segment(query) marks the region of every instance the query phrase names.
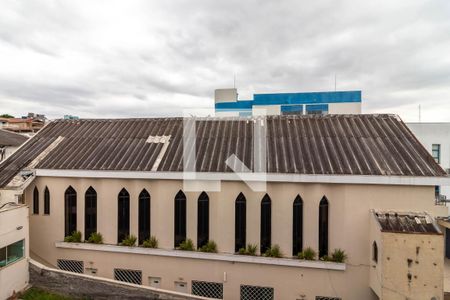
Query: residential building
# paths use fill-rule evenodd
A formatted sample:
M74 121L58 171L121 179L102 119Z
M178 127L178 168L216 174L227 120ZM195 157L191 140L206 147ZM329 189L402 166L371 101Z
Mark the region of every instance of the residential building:
M215 112L217 116L252 116L262 115L319 114L361 114L361 91L349 91L317 92L285 93L263 94L254 94L253 100L239 100L237 89L219 89L215 90Z
M45 124L45 119L46 121L45 115L30 113L28 115L21 118L0 118L0 129L22 133L34 133L40 130Z
M407 125L414 134L432 156L435 161L448 173L450 173L450 123L441 122L427 123L416 122L414 123L407 123ZM450 199L450 186L436 186L436 198L444 202L447 198Z
M28 140L28 137L23 135L8 131L0 129L0 162L5 159L9 156L21 145L26 141Z
M162 118L148 119L58 120L50 123L27 143L0 165L0 188L8 187L15 181L29 182L23 196L30 210L30 250L36 259L60 269L205 296L227 299L406 299L420 295L420 299L443 299L443 234L433 218L448 215L445 207L435 205L434 186L448 184L447 175L399 118L393 115L361 115L296 115L243 118ZM64 242L64 238L77 230L85 241L94 232L101 232L104 244ZM139 244L154 235L158 241L158 249L122 246L123 238L135 235ZM200 248L210 241L216 241L218 253L177 250L185 239L192 239L194 248ZM257 254L271 253L278 244L283 258L243 255L248 244L257 244ZM310 246L323 260L299 260L296 255ZM343 249L348 260L329 261L335 249ZM386 298L387 288L396 295ZM399 227L389 227L390 220Z

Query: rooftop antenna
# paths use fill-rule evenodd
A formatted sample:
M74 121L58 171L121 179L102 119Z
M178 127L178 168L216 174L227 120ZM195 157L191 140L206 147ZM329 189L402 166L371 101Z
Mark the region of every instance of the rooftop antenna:
M236 74L234 74L233 83L233 88L236 88Z
M421 106L420 103L418 109L419 107L419 123L421 123Z
M336 72L334 77L335 81L334 79L335 93L336 91L337 81L337 77Z

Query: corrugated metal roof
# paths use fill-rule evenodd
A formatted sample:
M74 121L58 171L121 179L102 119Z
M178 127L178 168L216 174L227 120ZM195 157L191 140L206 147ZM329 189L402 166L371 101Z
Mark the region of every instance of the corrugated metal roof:
M441 234L433 218L425 213L399 212L373 212L380 225L383 232L402 233L431 234Z
M27 140L28 140L28 137L12 132L5 130L0 129L0 147L3 146L19 146Z
M269 116L264 122L259 118L195 118L196 132L196 171L201 172L232 172L225 162L230 155L235 154L250 170L254 170L253 151L253 127L255 122L266 125L267 133L266 143L267 151L265 164L267 173L379 175L420 176L446 176L446 174L399 118L393 115L320 115L296 116ZM170 136L169 144L158 166L157 171L174 172L183 172L183 118L149 118L147 119L128 119L62 120L53 121L40 131L22 148L0 165L0 187L5 185L19 170L25 167L60 136L64 139L36 165L36 169L118 170L141 171L151 171L164 145L163 143L146 142L150 136Z

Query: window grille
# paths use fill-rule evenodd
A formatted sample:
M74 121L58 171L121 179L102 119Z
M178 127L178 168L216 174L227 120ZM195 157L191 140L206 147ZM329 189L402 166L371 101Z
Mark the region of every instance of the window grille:
M223 284L221 283L212 282L200 281L192 281L192 294L195 295L200 296L217 299L223 299Z
M269 287L252 286L248 285L241 285L240 288L240 299L243 300L273 300L274 298L274 289Z
M318 300L342 300L341 298L335 297L328 297L320 296L316 296L315 299Z
M138 270L120 269L114 269L114 279L119 281L131 283L141 285L142 283L142 271Z
M84 265L83 261L71 260L62 259L58 259L57 261L57 265L59 269L66 271L77 273L84 273Z

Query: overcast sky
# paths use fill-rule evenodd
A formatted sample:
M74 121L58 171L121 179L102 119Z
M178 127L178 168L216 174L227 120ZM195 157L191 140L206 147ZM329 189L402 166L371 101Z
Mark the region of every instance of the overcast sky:
M232 87L234 74L241 99L251 98L253 93L316 91L334 90L334 77L337 73L337 90L362 90L364 113L397 113L406 121L418 121L418 105L422 106L422 121L450 121L450 0L362 1L331 0L327 1L210 1L129 1L51 1L3 0L0 11L0 113L9 113L18 116L31 112L43 113L54 119L69 114L85 117L130 117L180 115L183 109L213 108L214 88Z

